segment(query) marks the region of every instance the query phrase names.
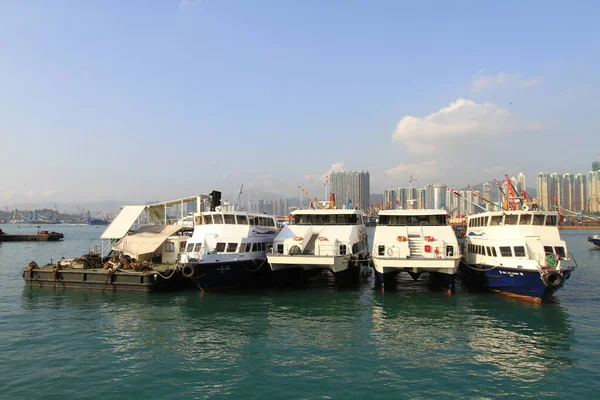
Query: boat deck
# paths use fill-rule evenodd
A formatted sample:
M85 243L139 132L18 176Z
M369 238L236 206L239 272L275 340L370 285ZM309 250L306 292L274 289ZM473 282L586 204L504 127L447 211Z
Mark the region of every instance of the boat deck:
M196 287L192 281L183 277L180 269L174 264L153 264L150 270L139 271L116 269L58 267L54 265L47 265L40 267L30 265L23 269L22 276L27 286L43 288L88 289L108 291L124 291L145 293L163 291L176 291Z

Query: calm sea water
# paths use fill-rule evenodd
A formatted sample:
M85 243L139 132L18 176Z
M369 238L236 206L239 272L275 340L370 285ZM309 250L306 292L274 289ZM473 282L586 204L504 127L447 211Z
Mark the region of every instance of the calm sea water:
M60 399L91 398L132 399L167 398L399 398L597 398L600 385L600 251L592 250L586 239L591 231L562 231L580 266L550 303L537 305L494 294L464 292L460 287L453 296L432 292L426 284L406 282L407 288L385 293L373 290L371 282L356 290L336 291L324 284L303 289L205 294L194 292L149 295L25 288L19 272L28 261L45 262L86 253L91 239L98 238L104 227L52 226L66 235L63 243L0 243L0 397L10 399ZM35 227L0 225L7 232L35 231Z

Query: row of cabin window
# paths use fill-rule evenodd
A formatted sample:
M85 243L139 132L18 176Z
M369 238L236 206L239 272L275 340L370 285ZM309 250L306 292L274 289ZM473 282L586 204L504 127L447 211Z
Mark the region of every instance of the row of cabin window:
M271 244L264 242L255 242L253 243L241 243L240 247L239 252L266 251ZM226 252L235 253L238 248L238 243L232 242L233 243L218 242L215 249L217 253L222 253ZM188 243L186 251L189 252L199 252L201 249L202 243Z
M378 223L379 226L418 226L422 225L435 226L446 226L447 224L446 215L413 215L415 216L407 215L380 215Z
M225 224L255 225L260 226L276 226L275 221L273 218L249 215L249 216L244 215L224 214L205 214L207 215L196 216L196 225Z
M294 223L297 225L359 225L363 223L362 219L359 215L355 214L332 214L328 215L316 214L295 214L294 217Z
M488 216L470 218L468 227L509 225L535 225L540 226L545 224L547 226L556 226L558 221L557 216L553 215L533 214L507 214L503 215L498 215Z
M509 246L499 246L498 248L502 257L512 257L514 253L514 257L526 257L525 246L515 246L512 248ZM491 246L487 246L471 244L468 244L468 251L472 253L497 257L497 253L495 247ZM556 254L561 257L565 257L565 251L564 247L560 246L544 246L544 250L546 254Z

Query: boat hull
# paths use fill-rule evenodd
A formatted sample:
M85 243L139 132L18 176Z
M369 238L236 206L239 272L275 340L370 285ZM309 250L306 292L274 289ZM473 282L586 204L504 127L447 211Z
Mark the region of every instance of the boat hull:
M458 270L460 259L457 258L453 259L419 259L415 258L411 259L399 258L383 258L373 257L373 268L375 272L375 287L394 286L396 277L399 273L404 271L409 273L416 280L424 272L428 273L434 286L453 292L455 287L455 277Z
M594 237L589 237L588 240L590 242L595 246L599 248L600 248L600 238Z
M546 285L541 277L540 272L536 271L501 267L482 264L483 265L468 265L461 262L460 271L460 276L469 288L489 290L517 297L522 297L539 300L549 297L557 290L564 285L565 280L569 278L570 272L565 270L560 285L553 287Z
M257 287L268 286L272 281L272 274L266 259L254 259L252 260L236 260L225 262L203 263L188 263L183 266L183 276L195 282L199 288L205 291L214 291L259 286Z
M284 285L292 285L306 283L311 279L319 275L322 271L327 270L333 274L336 284L355 284L359 282L362 276L368 272L368 268L365 261L356 261L352 259L350 255L344 256L301 256L270 255L268 258L273 274L275 284L279 286ZM367 256L358 256L362 258Z

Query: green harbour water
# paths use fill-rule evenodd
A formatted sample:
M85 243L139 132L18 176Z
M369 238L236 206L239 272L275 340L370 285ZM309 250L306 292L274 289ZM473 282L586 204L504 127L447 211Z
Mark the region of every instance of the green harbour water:
M91 239L97 239L105 227L57 225L46 227L66 234L63 243L0 243L0 398L13 399L179 399L206 398L261 399L376 398L471 399L559 398L596 399L600 388L600 254L586 239L594 231L560 231L580 266L549 303L535 304L492 293L469 293L459 286L453 296L431 290L427 284L403 278L397 291L375 291L372 280L359 288L336 291L324 281L305 288L217 293L188 292L167 294L143 294L26 288L19 272L31 259L41 263L86 253ZM35 226L0 225L6 233L35 232Z

